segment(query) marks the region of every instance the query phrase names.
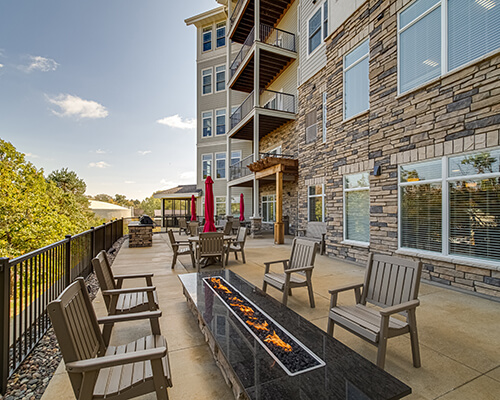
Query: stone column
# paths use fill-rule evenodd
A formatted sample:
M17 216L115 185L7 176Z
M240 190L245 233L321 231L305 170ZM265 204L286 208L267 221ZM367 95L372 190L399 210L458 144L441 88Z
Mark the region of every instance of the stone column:
M252 217L250 218L251 224L250 233L252 238L260 237L262 233L262 218L260 217Z
M283 176L282 167L276 173L276 221L274 225L274 240L276 244L284 244L284 235L283 212Z

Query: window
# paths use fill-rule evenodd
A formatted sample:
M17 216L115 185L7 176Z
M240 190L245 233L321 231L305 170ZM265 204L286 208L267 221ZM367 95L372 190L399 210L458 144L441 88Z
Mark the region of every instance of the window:
M233 165L240 162L241 160L241 151L232 151L231 154L231 165Z
M308 186L308 221L324 222L324 185L317 185L313 186Z
M366 40L344 57L344 120L357 115L369 109L369 41Z
M212 69L210 68L208 69L202 70L202 94L204 95L211 94L212 92Z
M211 26L203 28L203 52L210 51L212 48L212 27Z
M226 132L226 110L224 109L219 109L221 110L216 110L216 135L224 135Z
M497 249L500 238L500 150L470 154L450 157L400 167L400 247L435 252L446 256L451 255L500 262L500 254Z
M216 67L216 92L224 91L226 87L225 86L225 75L226 67L227 66L224 65Z
M305 140L306 144L314 142L317 136L317 115L315 110L306 114L306 131Z
M203 138L212 136L212 113L213 112L209 111L207 112L203 112L202 115L202 132Z
M215 157L216 161L216 179L225 179L226 177L226 153L216 153Z
M265 222L275 222L275 221L276 200L275 195L268 195L266 196L262 196L262 221Z
M207 177L212 175L212 154L206 154L202 155L202 175L203 179L206 179Z
M322 125L323 143L327 142L326 141L327 127L327 94L325 91L323 94L322 119Z
M500 19L500 9L494 0L417 0L399 14L398 18L399 52L399 92L403 93L499 48L500 44L500 31L497 26ZM447 22L442 25L443 20Z
M267 152L267 154L274 155L281 155L281 145Z
M223 22L216 25L216 44L217 48L225 46L226 37L226 24L227 23Z
M322 42L327 37L328 33L328 0L312 15L308 22L308 54L311 54Z
M226 197L224 196L216 196L215 199L215 214L218 215L225 215L226 213Z
M232 197L231 202L231 215L236 216L239 218L240 212L240 197L238 196L236 197Z
M323 6L323 39L327 39L326 38L328 35L328 1L325 1L324 5Z
M369 188L369 172L350 175L344 177L344 240L350 240L360 242L369 243L370 239L370 221Z

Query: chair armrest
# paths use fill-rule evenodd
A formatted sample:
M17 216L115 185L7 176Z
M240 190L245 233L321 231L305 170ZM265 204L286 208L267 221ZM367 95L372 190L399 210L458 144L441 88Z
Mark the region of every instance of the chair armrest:
M303 272L309 271L313 269L315 267L313 266L307 266L305 267L289 269L285 269L284 272L286 273Z
M132 293L141 292L152 292L156 290L156 286L148 286L144 287L128 288L116 289L106 290L101 293L104 295L115 295Z
M266 262L264 263L265 267L265 273L268 273L270 269L270 265L273 264L279 263L283 263L284 270L285 268L286 270L288 263L289 259L283 259L285 260L281 260Z
M71 362L65 365L68 372L77 373L93 371L120 365L130 364L132 363L162 358L167 354L167 349L164 345L154 349L142 350L129 353L99 357L91 359Z
M114 278L117 279L127 279L142 278L153 277L154 275L154 273L142 273L140 274L136 274L118 275L114 275Z
M154 311L150 311L135 313L124 314L112 315L98 318L98 323L104 325L109 324L113 324L117 322L125 322L146 319L158 318L162 316L162 311L158 310Z
M420 305L420 301L418 299L414 300L413 300L396 305L389 307L380 310L380 314L383 316L388 316L412 309L413 309Z
M301 236L300 234L301 232L303 236L305 236L307 231L307 229L297 229L297 236Z
M330 290L329 291L330 294L334 294L350 290L362 288L365 285L362 283L358 283L360 284L354 284L343 286Z

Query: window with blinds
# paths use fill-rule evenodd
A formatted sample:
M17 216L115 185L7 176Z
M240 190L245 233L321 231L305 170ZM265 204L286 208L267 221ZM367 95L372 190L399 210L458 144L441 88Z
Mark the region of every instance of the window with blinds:
M305 140L306 144L311 143L315 141L317 136L317 115L316 110L315 110L306 114L306 125Z
M500 0L418 0L398 14L399 56L399 92L403 93L421 85L439 76L500 48L500 30L497 25L500 18ZM447 22L442 25L443 20Z
M370 239L370 216L369 193L369 172L350 175L344 177L344 239L358 242L369 243Z
M369 109L369 40L366 40L344 57L344 119L348 119Z
M324 208L325 202L324 200L325 196L324 185L317 185L313 186L308 186L308 212L309 216L308 221L324 222Z

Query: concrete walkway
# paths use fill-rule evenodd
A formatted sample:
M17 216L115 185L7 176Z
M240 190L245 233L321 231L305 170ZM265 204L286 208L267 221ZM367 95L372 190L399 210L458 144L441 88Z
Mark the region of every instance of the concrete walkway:
M414 392L407 399L450 399L498 400L500 396L500 303L423 283L420 292L421 306L416 310L423 367L416 369L412 365L409 335L390 339L387 353L386 370L410 386ZM166 234L155 234L152 248L129 248L126 240L113 265L114 273L154 272L153 281L158 290L160 307L163 313L161 320L162 333L167 337L174 386L168 392L171 400L223 400L233 398L199 330L194 317L187 307L177 275L194 271L189 256L181 257L175 268L171 269L172 254ZM313 276L316 309L309 309L307 289L296 289L289 301L288 306L326 331L329 302L328 290L339 285L363 281L364 268L318 255ZM263 261L288 258L291 240L287 238L285 245L275 247L271 239L247 239L246 264L236 261L232 254L228 267L260 288L264 271ZM46 400L75 398L62 362L42 398ZM335 337L371 361L376 361L376 348L336 326ZM115 327L111 343L124 343L149 333L149 324L137 322ZM94 302L97 316L107 315L100 293ZM340 303L353 303L355 297L350 293L344 293L340 295ZM281 300L281 293L270 287L267 293ZM139 280L127 284L133 286L143 285ZM140 399L155 399L154 393Z

